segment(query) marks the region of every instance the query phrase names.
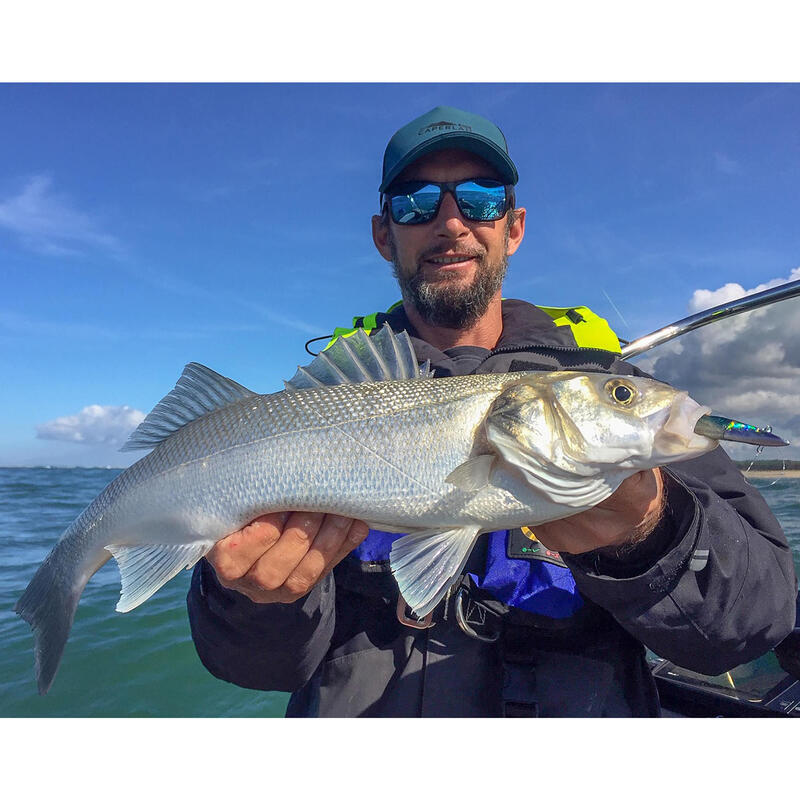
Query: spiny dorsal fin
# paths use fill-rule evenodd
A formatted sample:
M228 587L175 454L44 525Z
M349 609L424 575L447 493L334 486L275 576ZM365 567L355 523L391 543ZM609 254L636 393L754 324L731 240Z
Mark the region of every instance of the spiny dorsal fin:
M125 451L139 449L152 448L188 423L210 412L228 405L236 401L256 394L230 379L225 377L198 363L193 362L186 365L181 376L172 391L161 400L132 434L121 450Z
M367 335L363 329L358 329L353 335L338 338L332 345L321 353L307 367L299 367L293 378L285 383L286 390L290 391L328 385L422 378L432 377L429 361L419 367L410 337L406 331L395 335L388 324L384 324L379 333L373 336Z

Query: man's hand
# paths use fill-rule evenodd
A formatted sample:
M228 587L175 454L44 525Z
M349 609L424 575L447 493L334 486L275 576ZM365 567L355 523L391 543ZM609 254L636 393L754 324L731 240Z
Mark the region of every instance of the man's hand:
M637 473L624 480L613 494L593 508L567 518L535 526L533 530L536 536L548 549L565 553L578 554L605 547L623 548L643 541L649 533L653 531L661 517L664 505L664 490L663 481L659 468Z
M364 522L339 516L305 512L279 512L260 517L242 529L220 540L209 552L206 557L215 570L219 581L223 586L240 592L256 603L292 603L306 594L352 550L368 536L368 527Z

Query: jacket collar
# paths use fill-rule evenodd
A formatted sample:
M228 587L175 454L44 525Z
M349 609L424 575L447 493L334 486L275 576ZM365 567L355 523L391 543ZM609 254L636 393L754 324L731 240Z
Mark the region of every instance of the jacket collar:
M537 346L549 346L573 348L577 347L574 337L567 326L556 326L551 317L539 308L527 302L514 299L503 300L502 307L503 330L495 348L488 357L501 348L521 348ZM376 318L377 327L381 327L386 321L396 333L406 330L412 338L415 351L420 361L430 360L431 365L439 376L460 374L461 370L447 354L421 338L407 316L404 306L400 305L391 312L378 314Z

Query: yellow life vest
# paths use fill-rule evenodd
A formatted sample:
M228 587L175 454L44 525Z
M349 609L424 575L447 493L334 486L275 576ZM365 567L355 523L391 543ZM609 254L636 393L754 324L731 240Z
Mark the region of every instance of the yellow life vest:
M606 320L593 312L587 306L559 307L536 306L550 316L556 325L570 327L578 347L601 349L621 354L621 346L618 338ZM376 327L377 311L369 315L353 317L352 327L336 327L332 337L325 350L340 336L346 337L355 333L358 328L363 328L367 333ZM398 301L388 308L387 313L401 305L403 301Z

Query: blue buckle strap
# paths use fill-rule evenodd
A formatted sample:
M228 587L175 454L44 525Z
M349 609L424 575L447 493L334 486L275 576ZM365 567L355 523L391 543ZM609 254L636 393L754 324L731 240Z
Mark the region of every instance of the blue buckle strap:
M514 554L508 549L508 545L516 531L504 531L490 532L486 572L482 579L471 575L477 587L485 590L507 605L538 615L560 620L567 619L583 607L584 603L578 591L572 574L568 568L555 563L546 550L540 551L533 547L528 554Z

